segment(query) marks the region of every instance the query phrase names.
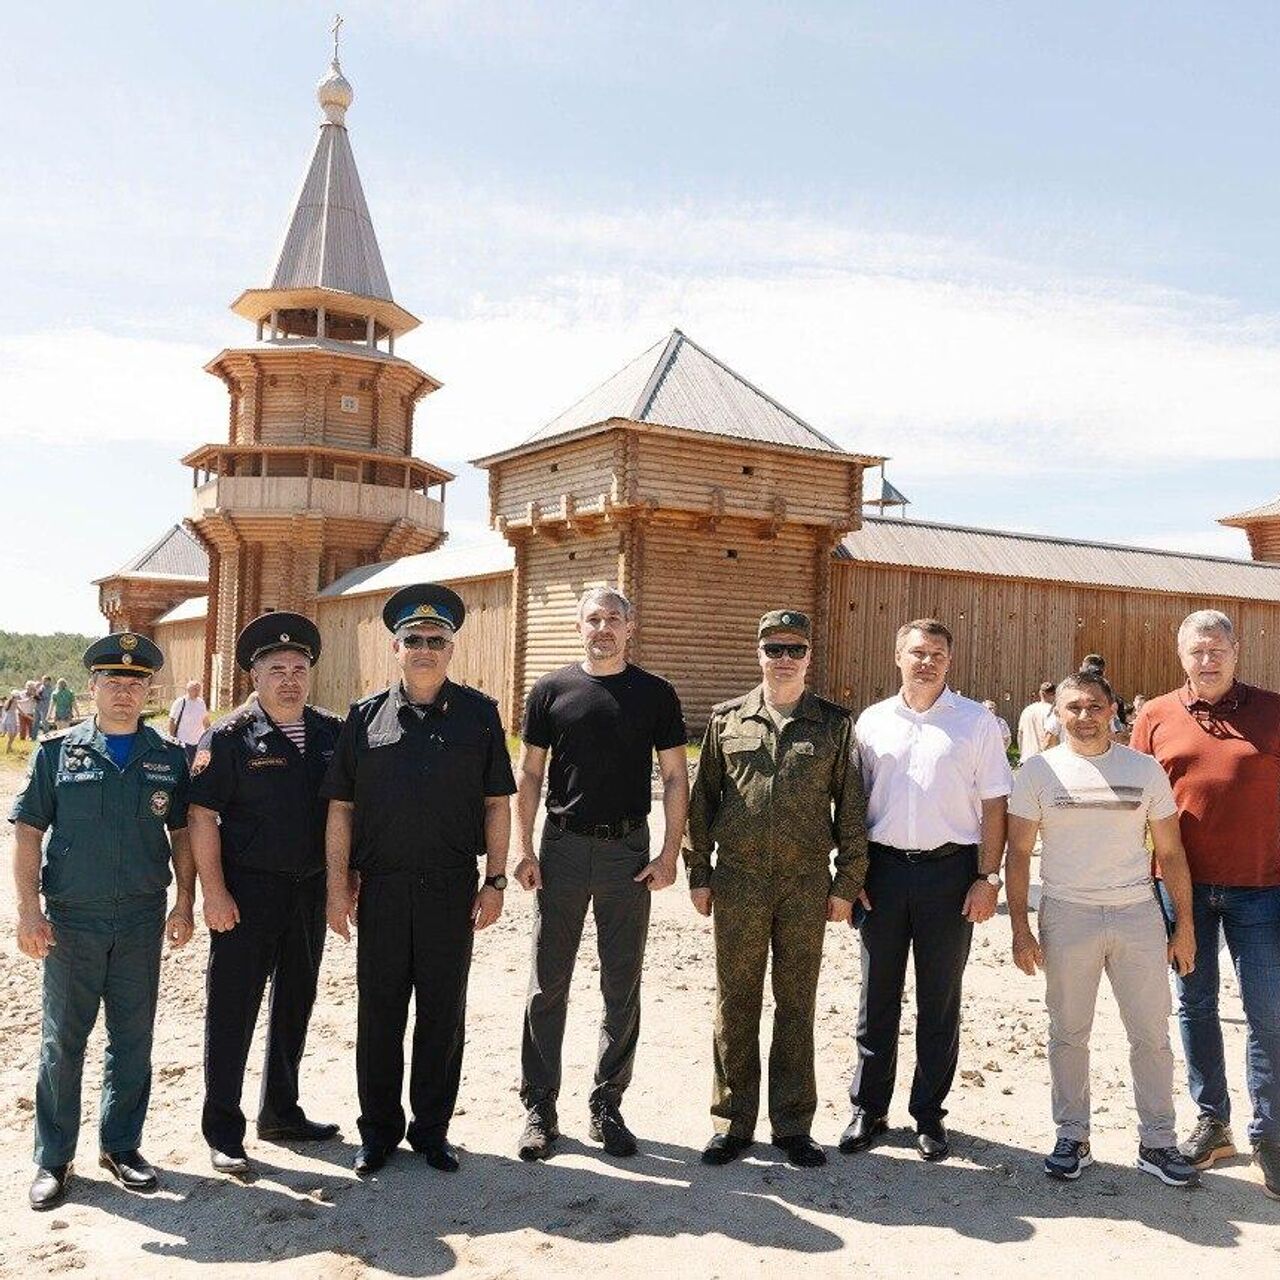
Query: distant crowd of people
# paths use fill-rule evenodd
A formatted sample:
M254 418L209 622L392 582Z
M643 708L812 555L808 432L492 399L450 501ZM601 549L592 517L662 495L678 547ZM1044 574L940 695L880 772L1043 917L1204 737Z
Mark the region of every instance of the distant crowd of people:
M26 681L23 687L10 690L0 710L0 735L6 738L5 753L12 753L14 740L34 742L43 731L68 727L79 714L76 695L64 678L55 679L48 674L39 678Z

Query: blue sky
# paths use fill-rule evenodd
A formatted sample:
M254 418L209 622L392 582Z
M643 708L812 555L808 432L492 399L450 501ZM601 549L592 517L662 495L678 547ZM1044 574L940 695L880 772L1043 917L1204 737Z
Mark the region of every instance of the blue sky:
M1276 436L1280 405L1280 6L1257 4L948 4L390 3L344 4L343 66L357 93L347 121L394 292L424 323L399 349L446 383L419 411L416 453L447 466L521 438L676 325L849 448L891 454L890 475L924 518L1244 555L1244 537L1214 520L1280 492ZM0 546L0 628L100 628L89 580L116 567L183 512L190 481L175 459L226 430L224 391L200 366L220 349L253 336L226 306L242 288L265 283L318 123L312 88L328 63L327 3L27 6L7 11L0 59L8 142L0 215L5 324L0 334L0 478L10 518ZM466 474L450 492L448 524L462 542L484 523L484 485Z

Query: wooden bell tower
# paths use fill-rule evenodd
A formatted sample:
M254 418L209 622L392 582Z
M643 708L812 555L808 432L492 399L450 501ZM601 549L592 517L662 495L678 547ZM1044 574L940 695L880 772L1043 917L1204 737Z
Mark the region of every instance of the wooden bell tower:
M243 291L231 308L256 329L253 343L224 350L204 367L224 382L230 399L226 441L203 445L181 460L193 471L193 502L188 524L209 552L205 682L219 710L244 697L248 684L234 664L234 639L247 620L270 609L312 613L316 593L339 576L360 565L430 550L444 540L444 497L451 473L412 455L415 406L441 383L395 353L395 340L420 323L394 301L357 170L344 118L355 94L339 67L336 30L333 63L316 90L324 118L268 287Z

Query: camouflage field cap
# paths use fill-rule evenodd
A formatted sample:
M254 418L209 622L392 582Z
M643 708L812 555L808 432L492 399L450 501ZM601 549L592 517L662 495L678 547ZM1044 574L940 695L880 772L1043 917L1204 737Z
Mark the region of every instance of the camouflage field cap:
M762 639L768 635L777 632L789 632L801 635L807 639L811 639L811 621L805 613L791 609L770 610L761 617L758 630L758 638Z

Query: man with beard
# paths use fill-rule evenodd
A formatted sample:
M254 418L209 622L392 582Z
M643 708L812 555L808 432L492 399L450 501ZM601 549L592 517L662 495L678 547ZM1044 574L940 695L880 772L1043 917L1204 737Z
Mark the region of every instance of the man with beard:
M337 1136L338 1125L308 1120L299 1103L299 1071L316 992L325 936L324 832L327 803L319 792L343 722L332 713L307 705L311 668L320 656L320 633L312 620L294 613L272 612L250 622L237 637L236 661L251 676L257 698L206 733L194 764L190 814L191 841L203 892L203 913L211 932L205 1034L205 1096L201 1126L216 1171L240 1177L249 1172L241 1097L246 1064L265 986L271 983L265 1063L257 1120L258 1137L266 1141L320 1142Z
M532 966L523 1032L521 1098L528 1116L517 1149L522 1160L546 1159L559 1133L557 1104L569 986L589 904L597 927L604 1012L590 1108L589 1135L613 1156L633 1156L638 1146L620 1111L621 1098L630 1081L639 1037L641 975L650 911L650 893L672 885L688 807L686 733L678 696L666 681L627 661L626 647L635 625L631 603L619 591L604 587L585 591L578 605L578 628L585 659L541 677L526 698L517 805L522 856L514 874L525 890L537 890ZM654 751L662 778L665 833L661 852L651 860L648 823ZM534 852L533 831L549 755L550 772L540 852Z
M447 1135L459 1088L464 1046L466 993L474 936L501 915L510 830L510 795L516 790L503 728L493 698L448 679L448 669L467 610L459 595L439 584L415 584L394 592L382 610L401 677L394 685L352 704L322 793L330 799L327 840L329 926L347 941L358 912L358 991L357 1062L361 1144L353 1164L358 1175L373 1174L384 1165L403 1137L438 1171L455 1172L460 1160ZM410 995L416 1004L409 1095L412 1119L407 1127L402 1101L405 1033ZM486 857L486 878L478 888L477 861Z

